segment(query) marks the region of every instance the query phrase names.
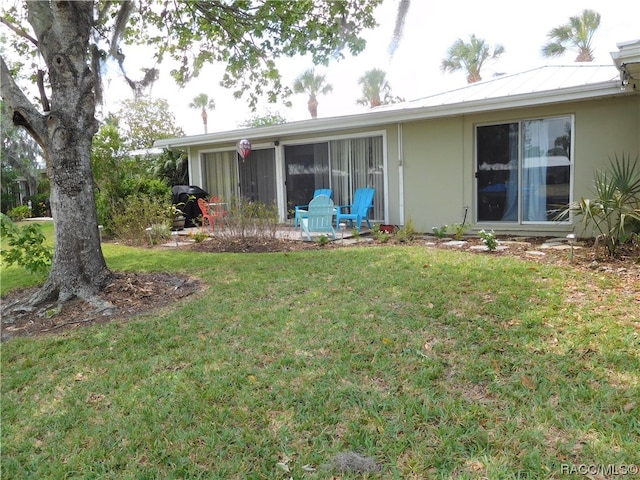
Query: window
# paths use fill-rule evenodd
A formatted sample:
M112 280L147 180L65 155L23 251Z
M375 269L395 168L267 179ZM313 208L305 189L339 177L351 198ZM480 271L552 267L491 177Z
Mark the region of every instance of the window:
M274 149L253 150L246 159L241 160L236 151L224 151L204 154L203 169L204 187L210 195L215 195L225 199L231 199L239 196L252 201L259 201L265 203L273 203L276 199L275 156Z
M285 147L286 191L289 211L295 205L304 205L311 199L315 188L331 188L333 192L333 200L336 205L348 205L352 203L355 190L366 187L375 188L374 204L371 219L384 219L384 160L382 135L368 137L348 138L324 142L289 146Z
M566 221L558 218L558 213L570 202L572 167L572 116L526 120L504 124L477 126L476 131L476 164L477 222L537 223Z

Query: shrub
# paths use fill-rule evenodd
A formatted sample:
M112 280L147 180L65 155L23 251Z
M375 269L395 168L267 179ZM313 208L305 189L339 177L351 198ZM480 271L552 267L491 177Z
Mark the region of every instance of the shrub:
M14 221L19 221L23 220L27 218L31 218L32 214L31 209L26 205L23 205L15 207L8 212L8 216Z
M201 231L197 231L199 232L193 232L188 235L195 243L200 243L205 240L209 238L209 234L205 232Z
M470 226L469 224L465 223L461 224L452 224L451 227L453 230L454 234L454 238L457 240L461 240L466 232Z
M442 225L444 226L436 227L432 227L432 231L437 238L443 238L446 236L448 229L448 225Z
M492 230L491 232L487 232L484 230L479 230L478 234L484 244L490 252L496 250L498 243L495 236L495 232Z
M582 198L578 201L568 205L566 209L559 214L559 219L564 219L570 213L582 218L583 229L593 227L598 235L597 240L603 240L610 256L614 256L619 245L628 241L636 233L640 230L640 171L638 167L638 155L632 163L631 157L623 154L620 160L616 155L614 160L610 159L609 168L603 172L597 171L594 176L595 198L591 199Z
M411 218L409 218L403 226L397 230L395 234L397 241L402 242L400 243L408 242L412 241L415 236L416 232L415 227Z
M10 248L6 249L2 249L1 256L2 260L10 266L15 263L33 273L45 271L50 267L53 256L53 248L45 243L46 239L39 224L30 224L25 226L19 227L4 214L0 214L0 230L2 237L7 243Z
M48 215L49 213L47 204L49 200L49 193L39 193L41 194L34 195L28 198L31 202L32 207L31 212L32 217L43 217Z
M324 235L320 235L317 240L317 244L320 246L324 246L328 244L329 242L329 240L327 236L323 234Z
M256 201L255 202L240 198L234 198L231 202L230 207L224 219L225 228L222 233L231 237L247 238L245 237L258 237L275 238L277 231L279 218L277 206L275 203L268 204Z
M151 245L154 245L168 239L171 235L171 230L169 225L165 222L163 223L157 223L153 224L145 229L147 233L148 238Z
M375 240L381 243L385 243L389 242L390 234L381 230L381 226L378 224L374 224L372 231L372 234Z
M120 239L131 242L135 244L142 244L148 242L149 236L146 229L159 224L164 224L170 229L170 220L167 216L166 212L170 210L171 201L169 197L160 198L153 196L141 194L127 197L125 201L119 203L119 207L116 211L112 218L112 227L114 235Z

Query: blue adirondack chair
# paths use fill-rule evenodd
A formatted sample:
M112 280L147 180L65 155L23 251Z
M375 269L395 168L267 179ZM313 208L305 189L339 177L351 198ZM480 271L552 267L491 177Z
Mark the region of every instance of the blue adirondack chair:
M336 206L336 225L338 225L345 220L349 221L352 228L354 225L354 221L358 232L360 230L363 219L367 223L368 227L372 229L369 219L369 212L373 207L373 200L375 192L375 189L371 188L360 188L355 191L353 202L351 205L341 206Z
M296 228L299 226L301 218L304 218L309 205L299 205L301 206L295 206L294 228ZM333 193L331 189L316 189L314 193L313 198L315 198L320 195L325 195L331 199Z
M306 233L307 238L310 242L312 233L331 234L334 239L336 239L336 233L333 224L333 218L335 211L333 202L327 195L319 195L312 200L308 206L304 217L300 219L301 237Z

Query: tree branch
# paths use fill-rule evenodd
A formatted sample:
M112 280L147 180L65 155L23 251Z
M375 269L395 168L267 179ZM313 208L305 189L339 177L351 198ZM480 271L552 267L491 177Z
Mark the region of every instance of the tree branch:
M0 17L0 23L5 25L17 35L29 41L38 47L38 41L30 35L23 29L18 27L7 21L4 17Z
M39 38L51 28L53 21L53 16L49 2L30 1L28 3L27 20L31 25L37 37ZM39 44L37 48L41 48Z
M44 116L37 110L24 94L11 75L3 57L4 56L0 56L0 93L5 103L12 113L12 119L15 125L23 126L40 146L44 149L45 131L46 133Z
M44 79L45 71L41 69L38 69L37 74L37 84L39 91L41 99L43 110L45 112L50 112L50 104L46 92L44 85Z

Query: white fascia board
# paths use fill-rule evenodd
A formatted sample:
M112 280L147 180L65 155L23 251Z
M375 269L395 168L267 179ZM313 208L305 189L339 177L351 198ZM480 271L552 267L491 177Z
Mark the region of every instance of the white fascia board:
M640 40L635 40L633 41L623 42L616 44L619 49L617 52L609 52L616 66L619 68L626 63L636 63L640 62Z
M241 129L224 132L169 139L157 140L153 146L174 149L183 149L187 147L220 143L234 143L243 138L247 138L254 142L286 136L305 134L314 134L331 131L362 128L463 115L476 113L546 105L582 100L624 95L629 93L622 90L618 81L609 81L600 83L547 91L455 103L411 108L396 108L338 117L315 119L258 128Z

